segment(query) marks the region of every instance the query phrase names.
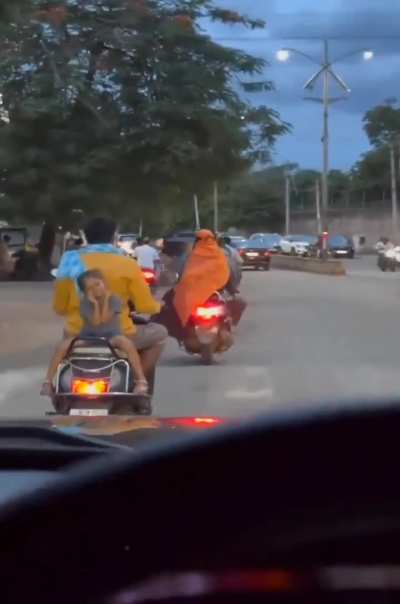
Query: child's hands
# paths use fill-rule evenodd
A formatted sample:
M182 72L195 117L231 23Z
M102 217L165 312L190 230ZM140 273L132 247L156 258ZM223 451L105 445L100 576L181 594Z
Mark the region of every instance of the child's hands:
M90 290L87 294L87 297L89 301L90 302L94 305L97 305L98 302L91 291Z

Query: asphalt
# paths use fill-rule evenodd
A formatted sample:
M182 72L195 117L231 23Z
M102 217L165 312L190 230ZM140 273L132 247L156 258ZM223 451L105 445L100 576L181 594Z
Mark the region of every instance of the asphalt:
M375 257L365 257L346 262L348 273L346 277L311 275L286 271L256 272L246 270L241 291L248 301L248 309L238 329L234 347L212 367L202 366L196 357L190 357L173 342L169 342L158 371L154 404L155 414L162 416L207 415L233 416L254 414L271 407L312 402L317 405L335 405L340 399L396 397L400 392L400 273L382 273L377 269ZM2 283L0 287L0 323L3 327L0 350L0 417L40 417L49 409L49 402L39 396L39 388L54 339L59 332L60 324L52 315L50 308L51 284L12 284ZM3 335L5 323L8 336ZM18 316L22 308L24 317Z

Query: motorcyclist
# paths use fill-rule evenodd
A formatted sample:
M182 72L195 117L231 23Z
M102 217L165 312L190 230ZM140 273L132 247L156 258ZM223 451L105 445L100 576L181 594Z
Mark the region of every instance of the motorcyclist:
M162 325L151 322L145 325L134 326L130 316L130 303L134 305L136 312L151 315L159 312L161 306L153 297L140 269L134 260L125 256L119 248L115 246L117 226L114 221L102 217L92 219L84 229L87 245L79 249L65 252L61 259L55 284L53 307L56 313L65 317L65 335L69 336L78 334L83 326L80 314L80 300L77 285L77 278L88 269L100 269L112 293L122 300L121 327L124 334L132 339L140 355L144 371L149 382L149 392L151 393L155 366L163 350L168 333Z
M227 236L223 236L218 238L218 242L227 257L230 269L230 278L226 287L227 291L232 294L238 293L242 275L242 261L239 254L235 248L231 244L231 238Z
M160 262L160 256L158 251L154 247L150 245L150 240L147 236L143 238L139 238L137 246L133 249L132 255L137 261L139 265L142 269L150 269L157 272Z
M231 296L227 303L230 313L232 317L233 325L238 325L243 313L247 306L247 304L240 294L239 289L242 277L242 260L237 250L232 246L230 237L226 236L221 236L218 241L226 256L227 257L230 269L230 277L225 289Z
M170 290L164 298L165 306L157 320L166 325L170 334L180 341L184 339L185 328L191 315L197 307L205 302L216 291L224 289L230 277L229 264L225 254L218 244L216 238L212 232L204 229L197 232L195 243L185 263L181 277L174 289Z

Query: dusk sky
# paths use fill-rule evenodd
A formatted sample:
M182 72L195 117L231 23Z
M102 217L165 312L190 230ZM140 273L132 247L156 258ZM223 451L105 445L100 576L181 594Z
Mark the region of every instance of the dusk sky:
M264 19L267 24L264 30L249 31L242 27L211 24L207 28L211 35L223 44L239 48L265 59L270 62L265 71L265 78L274 81L275 91L247 95L253 104L264 104L278 110L282 118L292 124L293 132L278 141L274 158L275 163L290 161L298 162L302 167L321 169L322 107L315 103L303 100L303 85L318 67L300 56L293 55L287 63L278 63L276 53L281 47L292 47L311 55L317 60L322 58L322 38L329 38L331 58L335 59L354 50L372 49L375 55L372 61L364 62L362 53L349 59L337 62L334 66L335 70L346 82L351 90L348 100L331 105L331 168L348 169L368 147L368 141L362 129L362 118L365 111L386 99L400 97L400 0L217 0L219 6L245 13L252 17ZM341 92L336 83L331 83L332 96L340 96Z

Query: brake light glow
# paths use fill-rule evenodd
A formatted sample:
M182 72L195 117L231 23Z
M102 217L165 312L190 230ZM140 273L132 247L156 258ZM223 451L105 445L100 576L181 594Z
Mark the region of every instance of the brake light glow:
M152 284L153 283L155 279L155 275L154 271L148 270L143 270L142 272L145 279L148 284Z
M93 380L75 379L72 383L72 393L79 395L98 395L107 393L109 390L109 382L105 380Z
M193 420L195 424L209 424L209 425L213 424L217 424L221 422L222 421L218 418L212 417L194 417Z
M163 423L175 428L205 428L203 429L212 428L218 426L224 423L224 419L217 417L180 417L176 418L172 418L164 419Z
M195 314L196 318L204 320L208 320L220 317L224 315L225 311L224 305L220 304L211 304L208 306L201 306L196 309Z

